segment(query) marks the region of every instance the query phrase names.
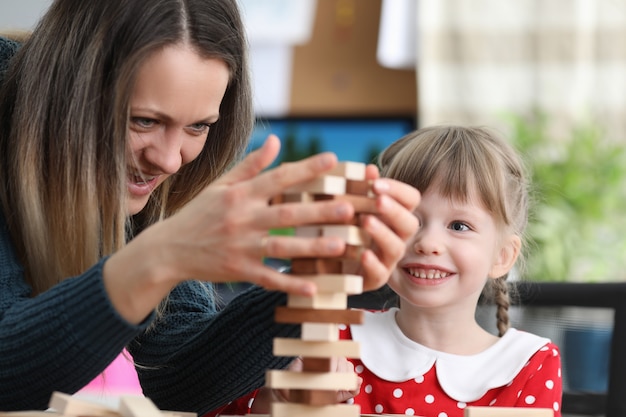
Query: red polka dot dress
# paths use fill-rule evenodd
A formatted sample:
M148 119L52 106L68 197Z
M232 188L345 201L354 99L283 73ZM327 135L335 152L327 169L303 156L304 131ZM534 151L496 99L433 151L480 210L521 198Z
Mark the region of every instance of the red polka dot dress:
M395 323L395 308L384 312L365 312L365 324L341 327L340 338L357 340L361 346L361 358L352 360L356 371L363 379L360 393L348 402L360 404L362 414L402 414L429 417L462 417L466 406L487 406L549 408L555 411L555 417L560 417L562 386L560 356L558 348L547 339L511 328L495 345L476 355L462 356L435 351L408 339Z

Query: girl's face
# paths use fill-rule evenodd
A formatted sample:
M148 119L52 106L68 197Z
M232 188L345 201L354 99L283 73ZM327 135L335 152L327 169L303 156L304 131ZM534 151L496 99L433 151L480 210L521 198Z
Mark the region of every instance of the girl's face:
M462 305L474 308L488 277L498 278L508 272L516 257L519 246L513 245L517 238L503 239L503 235L490 213L484 208L477 198L471 198L465 203L455 202L437 192L437 188L433 186L422 196L421 202L415 212L420 222L420 226L415 236L408 242L406 253L389 280L389 285L401 298L403 307L429 308Z
M144 62L139 70L136 84L132 93L130 105L130 154L128 160L128 177L127 181L128 199L127 208L130 215L138 213L145 207L152 192L170 176L174 174L184 165L194 160L200 153L206 141L210 126L218 120L220 105L225 93L229 80L229 69L223 60L202 58L190 48L184 45L171 45L155 53Z

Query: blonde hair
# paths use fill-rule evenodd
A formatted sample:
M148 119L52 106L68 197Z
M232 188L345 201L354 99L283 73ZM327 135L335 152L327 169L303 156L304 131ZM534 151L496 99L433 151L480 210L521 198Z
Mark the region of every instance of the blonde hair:
M525 168L520 156L511 145L493 131L483 127L435 126L417 130L399 139L382 152L378 161L381 168L381 175L407 183L424 193L435 183L442 195L456 201L464 202L468 200L470 191L476 190L481 203L490 213L503 230L517 235L523 240L528 219L529 201L529 185ZM495 279L489 279L482 296L492 299L497 306L496 318L500 336L509 328L508 310L510 301L506 275Z
M247 56L247 42L236 0L110 0L99 2L76 0L56 0L12 60L0 91L0 199L17 254L25 269L25 277L36 295L68 277L82 273L101 258L121 248L132 233L174 213L228 168L245 150L254 123ZM205 146L198 158L182 168L153 193L146 208L132 219L132 230L126 214L126 157L130 98L138 69L147 57L166 46L178 43L189 43L202 57L223 59L230 69L230 81L220 108L220 119L209 131Z

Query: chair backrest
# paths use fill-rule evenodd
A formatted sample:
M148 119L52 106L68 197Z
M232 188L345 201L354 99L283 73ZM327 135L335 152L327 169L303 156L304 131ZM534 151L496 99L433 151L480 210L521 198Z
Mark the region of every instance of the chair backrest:
M562 307L566 308L573 307L582 310L582 314L591 315L595 310L602 309L608 311L612 319L608 324L608 337L596 338L583 347L588 350L599 348L606 343L605 351L595 354L605 360L608 376L605 391L597 392L593 390L564 390L562 406L562 413L569 415L602 415L606 417L626 417L626 343L626 282L612 283L515 282L521 309L540 307ZM564 369L564 372L573 372L579 369ZM566 342L580 345L580 342ZM578 331L577 337L584 332ZM562 323L567 320L562 318Z

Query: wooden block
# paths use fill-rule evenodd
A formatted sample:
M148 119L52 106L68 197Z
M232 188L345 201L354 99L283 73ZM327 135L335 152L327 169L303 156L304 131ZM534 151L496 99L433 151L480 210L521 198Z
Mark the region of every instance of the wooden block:
M357 245L351 245L347 244L343 253L343 254L338 257L338 258L343 259L356 260L360 261L362 255L365 249L363 246Z
M479 407L471 406L464 409L464 417L554 417L554 410L547 408L534 408L512 407Z
M362 324L364 320L364 315L362 310L344 310L320 309L298 308L292 308L284 306L278 306L275 311L275 321L279 323L286 323L299 324L307 322L320 323L356 324Z
M339 325L332 323L302 323L301 336L301 340L306 341L335 341L339 340Z
M349 404L338 404L322 406L312 406L303 404L291 403L287 402L283 403L276 402L271 404L271 416L274 417L359 417L360 413L360 406Z
M354 225L326 225L322 227L322 236L327 237L338 237L344 240L348 245L364 246L368 246L370 242L369 236L360 228Z
M343 194L360 195L370 197L375 197L376 194L373 192L372 185L372 181L370 180L361 181L353 180L346 180L346 192Z
M64 416L79 416L102 417L119 417L120 415L117 411L104 405L94 403L78 398L72 397L71 395L59 392L53 392L50 400L48 406Z
M124 417L162 417L162 413L149 398L141 396L125 396L120 397L119 413Z
M300 226L294 228L294 235L298 237L312 238L323 237L323 231L320 226Z
M305 389L348 390L355 390L358 385L358 376L352 372L339 372L321 373L303 372L283 370L268 370L266 373L266 386L275 389Z
M344 201L350 203L354 208L355 214L362 213L377 214L378 211L376 203L376 199L371 197L361 195L347 194L339 195L328 196L323 199L332 199L338 201ZM313 199L318 200L318 195L315 195Z
M303 226L295 227L295 235L299 237L313 238L320 237L337 237L345 241L347 245L362 246L368 246L370 242L369 236L358 226L350 224L327 224L323 225Z
M318 293L311 296L288 295L287 304L288 307L300 308L331 309L347 309L347 293L326 293Z
M317 288L317 293L333 293L342 292L350 295L363 293L363 277L359 275L345 274L312 274L310 275L298 275L297 278L306 280L315 283Z
M174 411L162 411L161 413L162 417L198 417L197 413L190 412Z
M304 183L296 185L285 190L283 194L291 194L305 192L319 194L329 194L333 195L346 193L346 178L338 176L325 175Z
M329 358L342 356L349 358L360 358L360 343L350 340L341 340L328 342L320 341L304 341L299 339L287 338L280 338L278 337L273 339L273 354L276 356L291 356L314 357Z
M293 389L289 391L289 401L295 403L305 404L317 406L337 404L337 400L338 392L333 390L309 390Z
M331 175L340 176L350 180L354 180L361 181L365 180L366 168L366 164L358 162L346 161L341 161L331 170L326 173L326 175Z
M334 370L333 358L324 358L302 357L302 372L333 372Z
M343 271L343 264L341 259L315 258L295 258L291 260L291 274L341 274Z

